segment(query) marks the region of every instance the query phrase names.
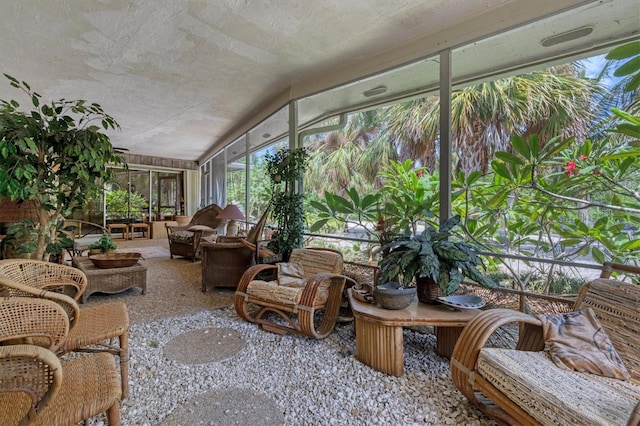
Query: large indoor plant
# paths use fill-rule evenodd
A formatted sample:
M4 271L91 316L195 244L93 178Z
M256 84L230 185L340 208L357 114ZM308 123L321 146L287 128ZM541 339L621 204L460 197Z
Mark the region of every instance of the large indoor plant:
M272 240L269 244L269 248L282 256L285 261L288 259L293 249L301 247L303 243L303 236L305 219L304 212L304 195L296 190L296 184L300 182L308 162L309 153L305 147L296 149L281 149L272 153L267 153L265 157L267 173L270 179L272 188L271 215L277 225L277 229L273 234Z
M101 190L103 183L111 180L112 174L107 165L121 163L121 159L115 153L108 136L102 131L119 127L114 119L103 111L100 105L82 100L59 100L41 104L41 96L27 84L5 74L11 85L26 94L32 105L32 110L22 111L17 100L0 100L0 196L16 200L36 200L40 204L39 219L33 222L37 236L35 255L37 259L47 259L49 253L60 254L62 250L59 238L64 235L63 218L82 206L87 199Z
M418 297L421 302L431 303L439 294L426 286L430 282L438 286L434 289L439 291L441 295L449 295L455 292L465 277L483 286L491 288L498 286L495 282L483 274L478 268L483 266L482 260L478 255L475 247L469 243L451 240L452 231L460 222L459 215L445 220L438 230L427 224L423 232L417 235L398 235L389 243L382 247L382 258L379 263L380 269L378 283L382 284L392 281L396 281L407 287L418 285Z

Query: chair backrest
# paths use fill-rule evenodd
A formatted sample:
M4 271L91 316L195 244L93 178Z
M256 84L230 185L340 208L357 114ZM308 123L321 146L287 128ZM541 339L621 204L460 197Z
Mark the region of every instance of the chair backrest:
M50 351L37 346L29 345L8 345L0 348L0 424L21 425L28 425L37 415L57 394L62 384L62 366L56 355Z
M248 242L255 245L260 238L264 229L267 220L269 209L269 207L267 207L255 226L251 229L249 231L244 239Z
M640 286L610 279L595 279L582 287L576 301L576 310L591 307L632 377L633 382L640 382Z
M77 268L45 261L22 259L8 259L6 260L0 260L0 276L19 283L27 285L34 288L51 291L59 292L72 296L75 300L79 300L86 288L88 282L85 274Z
M223 210L217 204L212 204L197 211L193 216L187 227L198 225L203 225L215 229L221 224L221 220L217 218L218 214Z
M304 249L293 249L289 262L294 263L301 263L303 266L305 278L308 279L318 273L334 273L341 274L343 269L343 256L337 251L318 249L306 248Z
M56 351L62 344L68 335L69 327L69 321L66 313L62 307L53 301L44 299L25 297L5 297L0 299L0 343L26 339L30 339L49 350ZM44 344L42 338L46 339Z

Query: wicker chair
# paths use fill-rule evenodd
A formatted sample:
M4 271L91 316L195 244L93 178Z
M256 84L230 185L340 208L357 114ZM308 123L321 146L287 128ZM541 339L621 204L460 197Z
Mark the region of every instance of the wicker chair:
M215 230L220 226L221 220L215 218L222 210L217 204L212 204L197 211L189 223L183 226L174 226L166 225L170 251L172 260L174 255L185 257L194 261L200 257L200 246L202 238L214 234Z
M81 256L84 251L88 250L90 245L98 241L104 233L109 233L108 229L96 223L73 219L66 219L64 223L64 228L73 228L73 230L68 233L73 242L65 248L70 257Z
M278 265L254 265L244 273L238 285L235 295L235 310L242 318L258 324L265 330L280 334L291 332L318 339L327 337L333 330L338 314L346 281L351 279L341 274L343 270L343 258L338 251L310 249L297 249L292 252L289 263L302 263L306 283L301 287L292 287L280 285L275 274L278 269ZM257 280L259 274L264 274L269 272L273 274L270 281ZM316 312L323 312L320 324L316 327ZM257 305L259 309L255 315L249 305ZM270 314L275 314L276 319L272 319Z
M263 214L256 224L248 233L246 237L235 237L219 236L214 244L205 242L201 244L202 256L202 291L206 292L207 287L229 287L236 288L239 281L243 274L254 262L254 256L256 244L262 233L265 225L268 214L268 208Z
M119 405L121 390L113 357L105 353L93 354L62 363L52 351L60 347L66 336L69 326L66 313L61 306L51 300L16 297L0 299L0 316L2 323L0 330L0 360L0 425L72 425L106 411L108 424L120 426ZM22 337L47 342L47 348L26 344L6 344Z
M122 302L112 302L79 308L77 301L81 298L87 284L86 276L78 269L68 266L38 260L11 259L0 261L0 295L12 296L44 297L54 300L62 306L69 315L70 327L69 334L58 350L59 353L76 352L106 352L119 356L121 377L122 398L128 397L128 365L129 355L128 351L129 319L126 305ZM110 340L118 338L118 345L113 345Z
M491 309L478 315L464 329L454 349L451 361L451 373L454 384L472 403L488 415L503 423L528 425L549 424L640 424L640 354L638 350L640 346L640 286L600 277L583 286L572 310L592 308L631 375L630 382L596 376L592 374L559 370L543 352L544 342L540 320L533 316L510 309ZM512 323L521 324L519 338L515 349L491 349L487 343L498 330ZM626 265L605 264L602 275L608 278L613 270L640 274L640 268ZM517 372L505 366L518 364Z

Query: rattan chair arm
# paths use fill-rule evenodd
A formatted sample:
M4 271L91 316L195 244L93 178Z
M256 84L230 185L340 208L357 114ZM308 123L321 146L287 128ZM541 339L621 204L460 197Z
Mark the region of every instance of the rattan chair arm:
M470 321L462 332L454 348L451 359L451 376L456 387L476 406L482 405L475 393L474 381L476 375L478 355L492 334L501 327L507 324L517 322L526 325L521 327L520 338L516 348L520 350L537 351L542 350L544 346L541 323L537 318L521 312L509 309L492 309L481 313Z
M240 292L246 292L248 286L251 281L255 280L256 276L260 273L266 271L277 271L277 265L265 264L258 264L250 267L244 272L237 286L236 290Z
M61 387L62 381L62 367L58 358L53 352L37 346L20 344L0 347L0 370L8 374L3 374L3 379L0 385L0 392L25 392L31 397L32 403L27 415L21 420L20 425L28 425L36 416L57 394ZM21 409L15 404L0 410L0 424L6 424L3 418L10 415L9 410L14 409Z
M5 260L0 260L0 275L16 282L28 285L35 288L46 290L57 289L66 294L70 294L75 300L79 300L85 290L88 283L86 275L80 270L71 266L45 261L21 259L7 259Z
M600 277L601 278L611 278L612 272L617 271L629 273L636 274L640 275L640 267L638 266L622 264L609 262L604 262Z
M65 312L67 316L69 324L69 329L73 329L79 320L80 310L78 303L72 298L66 295L49 291L43 290L24 284L10 280L0 275L0 294L13 297L29 297L46 299L57 303Z
M68 335L69 329L69 323L67 314L61 306L52 300L28 297L5 297L0 300L0 342L24 342L26 338L29 343L37 341L38 346L49 344L46 348L52 351L58 350ZM43 337L48 343L41 342Z

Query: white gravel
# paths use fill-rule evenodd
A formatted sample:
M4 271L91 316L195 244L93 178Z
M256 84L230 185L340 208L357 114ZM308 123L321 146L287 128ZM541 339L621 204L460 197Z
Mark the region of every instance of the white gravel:
M279 336L262 330L257 326L239 318L231 307L183 316L133 324L130 331L130 395L122 404L120 412L123 425L157 425L177 407L202 394L215 390L243 388L249 392L267 395L280 408L287 425L492 425L496 424L467 403L450 380L448 360L434 353L434 335L404 329L405 372L402 377L390 376L374 370L356 360L353 324L339 324L329 338L320 341L293 335ZM178 334L209 327L223 327L237 330L247 344L239 353L225 360L197 365L189 365L163 357L163 346ZM218 419L202 419L203 424L224 424ZM185 348L185 351L212 350L216 348ZM104 417L92 419L91 424L101 425Z

